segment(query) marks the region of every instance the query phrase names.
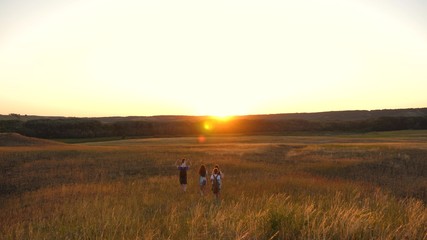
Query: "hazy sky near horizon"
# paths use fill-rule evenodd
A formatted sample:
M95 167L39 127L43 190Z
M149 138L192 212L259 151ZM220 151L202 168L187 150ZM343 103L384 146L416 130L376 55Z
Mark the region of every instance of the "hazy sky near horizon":
M309 112L342 110L427 107L427 0L322 0L279 1L273 0L218 0L214 1L192 0L121 1L87 0L66 1L56 0L2 0L0 4L0 114L15 113L37 115L90 116L171 115L219 115Z

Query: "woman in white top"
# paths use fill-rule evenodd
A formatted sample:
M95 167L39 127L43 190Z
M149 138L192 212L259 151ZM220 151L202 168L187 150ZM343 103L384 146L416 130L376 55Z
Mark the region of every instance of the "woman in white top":
M211 176L212 190L217 200L220 200L220 196L221 186L222 185L220 172L218 168L214 168L213 173Z
M224 179L224 173L220 170L219 165L215 165L214 169L215 168L217 168L221 177L221 179Z

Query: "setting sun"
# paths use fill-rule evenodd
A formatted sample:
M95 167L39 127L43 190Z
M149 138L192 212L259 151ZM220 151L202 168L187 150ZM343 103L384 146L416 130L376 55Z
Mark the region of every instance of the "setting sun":
M208 131L212 130L213 128L213 127L212 123L208 122L206 122L203 124L203 128Z
M210 116L214 119L219 121L226 122L232 120L234 116L230 115L217 115L213 116Z

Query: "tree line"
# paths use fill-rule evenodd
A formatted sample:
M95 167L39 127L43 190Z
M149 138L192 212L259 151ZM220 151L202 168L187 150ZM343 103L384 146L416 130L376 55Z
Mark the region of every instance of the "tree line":
M220 120L206 119L184 120L176 121L122 121L111 123L104 123L97 120L84 118L44 119L40 119L24 121L18 120L0 120L0 132L16 132L27 136L52 139L55 138L86 138L109 137L142 137L179 136L193 136L203 134L285 134L293 132L357 132L384 131L418 129L427 129L427 117L380 117L380 118L352 121L313 121L298 119L279 120L271 119L236 119L225 122Z

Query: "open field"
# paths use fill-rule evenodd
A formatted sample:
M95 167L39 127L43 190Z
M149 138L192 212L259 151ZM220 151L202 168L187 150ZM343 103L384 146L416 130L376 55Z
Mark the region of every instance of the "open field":
M427 131L404 131L338 136L207 136L202 143L198 137L139 139L78 144L59 144L32 146L0 146L0 239L427 239ZM221 202L215 201L211 193L201 197L198 191L198 168L203 162L210 170L218 163L225 174ZM184 194L179 187L178 174L174 162L186 157L192 164L188 177L189 181L188 192Z

